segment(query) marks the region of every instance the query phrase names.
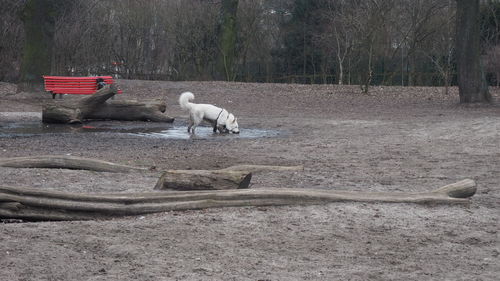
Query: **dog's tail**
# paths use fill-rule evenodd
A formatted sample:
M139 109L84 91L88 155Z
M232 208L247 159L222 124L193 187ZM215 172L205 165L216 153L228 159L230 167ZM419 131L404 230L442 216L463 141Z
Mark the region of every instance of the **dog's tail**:
M179 100L180 107L185 110L187 110L191 108L191 104L192 103L188 102L194 99L194 94L190 92L185 92L180 95Z

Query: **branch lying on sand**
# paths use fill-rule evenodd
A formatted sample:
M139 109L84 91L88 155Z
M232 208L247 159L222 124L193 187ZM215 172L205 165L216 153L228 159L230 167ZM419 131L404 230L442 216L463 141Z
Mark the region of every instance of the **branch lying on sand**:
M135 171L142 171L149 170L149 168L143 168L117 164L110 162L73 156L68 156L44 156L22 157L6 158L0 159L0 167L23 168L53 168L64 169L87 170L102 172L112 172L123 173Z
M269 206L292 205L324 204L334 202L354 201L365 202L410 203L438 203L442 204L465 203L469 202L469 198L476 193L475 181L467 179L429 192L410 193L406 192L364 192L297 189L284 188L280 189L243 189L208 191L195 191L132 193L98 194L80 194L52 191L44 191L32 188L0 187L0 218L5 219L42 220L79 220L102 219L124 216L129 216L168 211L224 207L247 206Z
M75 156L60 155L58 156L38 156L24 157L0 158L0 167L25 168L50 168L65 169L88 170L100 172L127 172L148 170L152 170L152 168L148 168L128 166L100 160L79 157ZM299 171L303 170L303 166L284 166L262 165L237 165L225 168L217 171L243 171L251 173L266 171Z

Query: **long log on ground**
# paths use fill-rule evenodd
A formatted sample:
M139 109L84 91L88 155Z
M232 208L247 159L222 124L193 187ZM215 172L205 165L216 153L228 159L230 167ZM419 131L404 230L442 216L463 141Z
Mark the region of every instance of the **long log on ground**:
M135 100L109 101L100 105L94 110L87 114L86 119L109 120L136 121L163 122L173 122L174 118L162 114L166 111L166 107L165 103L158 99L154 100L140 101Z
M171 189L174 190L216 190L235 189L248 188L251 180L252 174L246 171L218 170L167 170L162 174L154 188L154 189L159 190Z
M50 168L65 169L88 170L100 172L110 172L125 173L135 171L144 171L152 168L146 168L123 165L105 161L65 155L63 156L38 156L24 157L0 158L0 167L23 168Z
M143 101L128 100L122 101L107 101L116 94L117 90L114 84L106 86L89 96L81 99L77 102L71 101L65 101L43 106L42 113L42 122L47 123L61 123L68 124L81 123L85 120L94 119L99 119L131 121L173 122L174 118L165 115L166 105L161 100Z
M0 167L25 168L49 168L68 169L89 170L101 172L126 172L146 170L152 170L152 168L146 168L122 165L110 162L99 160L73 156L63 155L58 155L54 156L36 156L24 157L0 158ZM226 171L237 171L250 173L254 173L264 171L299 171L303 170L303 166L286 166L264 165L237 165L218 170L222 175ZM174 170L180 173L181 170ZM188 174L193 172L187 172Z
M32 221L47 220L78 220L105 219L123 216L129 216L169 211L223 207L252 206L270 206L320 204L351 201L365 202L461 204L470 202L469 198L476 193L475 181L467 179L429 192L412 193L408 192L367 192L297 189L284 188L280 189L243 189L208 191L186 191L135 193L94 194L80 194L42 190L32 188L4 187L0 186L0 219L19 219Z
M295 166L286 166L264 165L250 165L245 164L241 165L237 165L231 166L220 170L231 171L246 171L254 173L265 171L301 171L305 168L301 165Z

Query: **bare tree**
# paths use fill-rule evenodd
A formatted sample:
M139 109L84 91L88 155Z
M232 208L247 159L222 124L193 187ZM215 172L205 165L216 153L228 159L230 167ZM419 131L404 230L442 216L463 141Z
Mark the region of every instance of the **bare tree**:
M392 1L388 0L379 0L361 1L354 1L351 5L355 5L357 9L355 18L353 18L353 22L357 35L359 41L355 42L360 53L364 58L363 63L365 69L360 71L360 87L364 93L368 93L373 77L373 71L376 48L382 46L385 41L386 33L385 35L387 21L393 7L394 7Z
M24 23L25 39L21 69L21 88L31 88L36 86L42 84L42 75L51 74L51 65L53 58L53 46L55 30L55 25L56 17L64 6L63 0L28 0L25 4L22 11L22 19Z
M0 38L2 38L0 41L0 81L16 81L20 70L21 53L19 52L22 48L24 40L23 26L21 20L18 16L25 4L25 1L0 0Z
M344 84L346 68L346 59L349 57L353 47L356 35L355 30L352 25L355 10L349 5L349 1L328 1L322 16L325 20L326 29L319 39L322 41L322 45L326 47L326 49L331 50L332 55L336 58L338 73L337 83L340 85Z
M456 48L459 94L461 103L491 102L491 95L488 90L486 83L485 75L480 60L480 37L479 14L479 0L457 0L457 23Z
M485 66L486 70L491 73L495 74L496 87L500 87L500 45L495 45L497 46L490 47L487 51L485 57L484 55Z
M219 72L224 75L224 79L228 81L233 81L235 78L235 61L236 53L237 31L237 22L238 0L222 0L221 7L221 18L219 38L219 46L220 50L219 57Z
M210 2L200 1L191 1L181 0L169 6L168 7L170 16L166 25L166 35L169 39L165 46L170 46L171 50L171 55L168 62L170 71L173 79L184 80L196 79L201 80L208 80L213 79L218 50L217 45L217 33L219 6Z
M45 69L22 77L38 77L50 73L65 75L111 74L132 79L191 80L209 80L214 79L256 81L291 81L360 84L366 93L371 84L445 85L445 92L454 79L453 36L449 35L455 31L455 1L431 0L268 0L217 0L211 1L189 0L40 0L0 0L0 49L0 80L11 80L20 75L21 57L44 58ZM491 78L495 74L496 49L499 39L498 1L482 1L482 30L483 56ZM41 3L71 3L72 10L65 5L57 6L57 16L46 19L47 25L27 22L25 27L16 16L20 8ZM46 30L39 35L53 40L33 40L36 30ZM45 6L40 9L24 10L39 13L51 6ZM24 70L35 63L24 64Z
M455 1L449 0L446 6L438 6L436 13L437 16L432 17L428 19L428 23L433 27L433 31L429 38L430 38L429 43L426 44L418 51L425 55L432 63L442 79L444 86L444 93L448 94L454 69L452 58L454 50L454 32L456 17L456 7L453 5Z

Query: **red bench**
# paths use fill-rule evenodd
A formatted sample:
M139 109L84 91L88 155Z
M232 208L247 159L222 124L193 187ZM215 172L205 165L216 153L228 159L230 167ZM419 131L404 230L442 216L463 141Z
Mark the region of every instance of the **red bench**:
M113 84L114 82L113 78L110 76L77 77L53 76L43 76L46 91L52 94L53 99L55 98L56 94L60 94L61 99L63 94L94 94L98 89L97 79L102 78L105 84ZM118 89L118 94L122 94L122 91Z

